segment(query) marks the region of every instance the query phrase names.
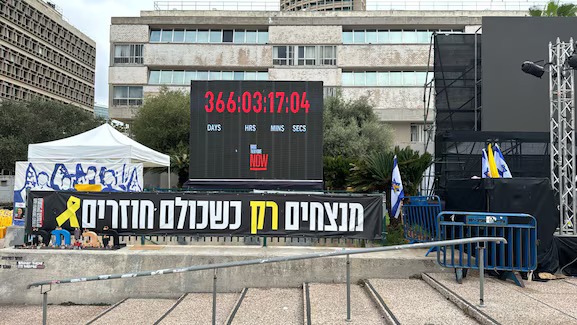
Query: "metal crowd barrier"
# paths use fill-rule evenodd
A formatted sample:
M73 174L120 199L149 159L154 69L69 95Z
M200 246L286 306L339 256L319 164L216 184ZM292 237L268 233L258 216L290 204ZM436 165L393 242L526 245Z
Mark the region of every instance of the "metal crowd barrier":
M410 196L405 198L402 206L404 234L406 239L411 243L426 242L430 242L437 239L437 215L442 211L440 198L437 196ZM431 248L426 255L435 250L435 248Z
M457 282L461 283L463 277L466 277L467 269L480 269L478 260L483 259L485 269L500 272L499 277L503 279L509 278L523 288L523 281L517 277L514 272L531 272L537 268L537 235L536 220L533 216L526 214L516 214L481 212L463 212L443 211L438 216L438 240L448 240L481 237L501 237L507 239L507 243L489 243L487 247L480 246L476 248L469 244L463 244L447 246L440 246L437 252L437 260L440 266L455 268Z

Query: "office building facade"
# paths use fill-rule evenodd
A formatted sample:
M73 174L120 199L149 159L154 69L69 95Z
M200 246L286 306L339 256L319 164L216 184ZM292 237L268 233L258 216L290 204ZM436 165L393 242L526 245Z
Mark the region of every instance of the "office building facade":
M95 104L94 107L94 116L105 120L109 120L108 107L107 105L97 104Z
M476 32L484 15L504 15L504 13L475 11L471 12L438 11L418 12L403 11L285 12L204 11L142 11L140 17L113 17L110 31L111 53L109 73L109 112L111 118L129 122L133 119L145 97L159 92L161 87L188 90L189 80L319 80L324 82L325 97L340 92L345 99L355 99L367 95L380 119L393 127L396 145L408 146L422 151L426 135L425 129L430 126L434 118L432 114L424 121L424 84L433 77L430 69L433 63L430 42L432 32Z
M95 66L96 53L95 42L67 22L58 8L53 4L39 0L1 0L0 5L0 99L17 100L29 100L35 98L54 100L75 105L93 111L94 101Z
M354 11L362 11L366 9L366 5L365 0L280 0L280 10L283 11Z

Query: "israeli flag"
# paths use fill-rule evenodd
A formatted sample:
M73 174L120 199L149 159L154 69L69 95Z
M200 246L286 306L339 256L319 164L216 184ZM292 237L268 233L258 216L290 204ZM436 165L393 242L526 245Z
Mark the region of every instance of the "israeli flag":
M401 204L404 197L404 192L400 172L397 161L397 157L395 154L394 159L394 165L392 175L391 198L391 216L394 216L394 218L398 218L401 210Z
M494 151L495 161L500 177L505 178L512 178L512 174L511 174L507 164L504 159L503 155L498 145L496 143L494 146Z
M485 149L482 149L482 155L483 153L482 160L482 178L491 178L491 176L489 166L487 153Z

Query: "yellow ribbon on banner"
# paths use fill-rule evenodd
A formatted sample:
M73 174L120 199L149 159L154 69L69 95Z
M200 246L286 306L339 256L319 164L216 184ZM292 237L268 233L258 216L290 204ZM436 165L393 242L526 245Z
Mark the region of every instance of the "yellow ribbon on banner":
M70 196L67 202L67 209L58 216L56 220L59 226L63 224L68 220L70 220L70 226L74 228L80 228L79 223L76 215L76 211L80 208L80 203L81 201L78 197Z

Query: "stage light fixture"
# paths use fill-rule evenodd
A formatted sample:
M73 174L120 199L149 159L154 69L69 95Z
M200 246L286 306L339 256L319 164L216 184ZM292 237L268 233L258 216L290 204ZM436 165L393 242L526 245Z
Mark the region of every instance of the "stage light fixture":
M566 61L569 66L570 67L575 70L576 68L577 70L577 54L572 54L572 55L568 57L567 61Z
M521 66L522 71L528 74L530 74L536 77L541 78L545 71L544 67L537 64L531 61L525 61Z

